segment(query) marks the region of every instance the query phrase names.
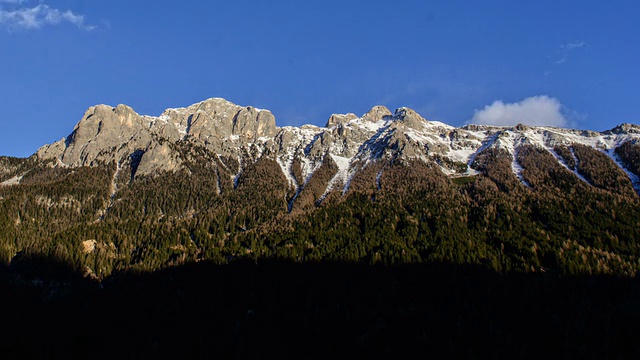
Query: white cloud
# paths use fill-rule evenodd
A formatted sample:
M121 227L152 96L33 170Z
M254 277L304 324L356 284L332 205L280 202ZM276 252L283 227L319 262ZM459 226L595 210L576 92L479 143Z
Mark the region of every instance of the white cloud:
M560 46L558 52L558 56L554 63L559 65L564 63L568 60L569 54L571 51L587 46L587 43L583 41L574 41L567 43Z
M572 41L574 42L570 42L561 46L561 48L566 50L570 50L583 47L584 46L586 46L586 43L583 41Z
M4 26L11 31L16 29L27 30L38 29L46 25L57 25L63 22L67 22L86 30L93 30L95 26L86 24L85 20L83 15L77 14L69 10L62 11L42 3L34 7L23 7L6 10L0 7L0 26ZM23 0L0 0L0 2L5 3L19 4L26 2Z
M494 102L480 110L476 110L473 117L469 122L476 124L481 124L505 126L515 125L520 123L533 126L551 126L564 127L568 126L569 122L562 113L562 104L556 99L545 95L526 98L520 102L512 103L505 103L499 100Z

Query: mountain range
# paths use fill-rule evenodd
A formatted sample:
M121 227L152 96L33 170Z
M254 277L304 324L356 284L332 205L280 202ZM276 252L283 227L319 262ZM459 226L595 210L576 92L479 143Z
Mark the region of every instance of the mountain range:
M376 106L360 117L352 113L331 115L324 127L311 125L278 127L271 111L237 105L220 98L212 98L184 108L169 108L159 116L140 115L127 105L90 107L68 137L42 147L29 159L0 158L1 258L9 264L41 252L60 258L99 279L117 270L137 268L154 270L173 264L210 259L225 263L237 258L285 257L299 261L325 259L375 263L439 261L481 264L496 270L545 271L632 274L638 269L640 214L640 125L623 124L604 132L521 125L506 127L470 124L459 128L426 119L412 109Z
M331 115L325 126L277 127L273 114L267 110L239 106L220 98L212 98L185 108L167 109L158 117L140 115L126 105L111 106L101 105L90 107L68 137L39 149L35 155L42 160L55 160L58 166L80 167L115 162L120 168L126 164L133 164L132 177L151 174L160 171L176 171L183 168L184 157L170 145L180 141L200 146L219 157L221 165L234 168L234 178L243 171L243 165L264 158L275 160L290 184L301 190L325 160L337 166L337 171L327 186L325 195L335 188L345 193L349 188L349 182L359 171L372 162L399 158L434 163L448 176L470 176L479 174L473 165L476 155L489 148L506 150L512 157L512 171L528 187L522 176L522 168L517 160L518 148L529 145L546 150L564 167L588 183L572 164L576 163L575 154L568 155L560 149L576 144L584 145L599 150L625 171L636 190L640 189L639 178L614 151L625 142L636 143L640 137L640 126L625 123L603 133L547 127L467 125L459 129L437 121L428 121L412 109L400 108L393 113L383 106L376 106L360 117L352 113Z

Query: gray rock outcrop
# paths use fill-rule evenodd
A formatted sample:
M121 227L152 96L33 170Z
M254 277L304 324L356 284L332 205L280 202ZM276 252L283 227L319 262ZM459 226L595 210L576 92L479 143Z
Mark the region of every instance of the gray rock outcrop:
M106 105L99 105L90 107L68 137L38 150L37 155L42 159L57 159L63 164L69 166L92 166L100 163L123 162L135 152L143 153L138 169L138 174L150 174L157 170L174 171L180 168L182 161L179 155L167 144L181 140L189 136L202 144L213 152L230 155L242 146L259 141L265 142L273 138L277 131L274 116L270 111L236 105L223 99L212 98L185 108L167 109L158 117L142 116L126 105L119 105L114 108Z

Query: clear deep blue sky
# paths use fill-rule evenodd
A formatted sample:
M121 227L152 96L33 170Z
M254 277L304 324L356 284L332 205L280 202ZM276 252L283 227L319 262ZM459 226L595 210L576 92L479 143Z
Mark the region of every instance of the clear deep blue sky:
M640 123L640 6L633 1L410 1L406 0L386 1L277 1L186 1L78 0L58 1L0 0L0 155L29 156L40 146L67 136L89 105L126 103L142 114L159 115L164 108L186 106L210 97L223 97L235 103L271 109L279 125L324 124L331 113L353 112L360 115L375 105L412 107L427 118L459 126L473 119L475 112L501 99L504 108L534 96L559 103L567 126L604 131L622 122ZM536 111L537 102L522 111Z

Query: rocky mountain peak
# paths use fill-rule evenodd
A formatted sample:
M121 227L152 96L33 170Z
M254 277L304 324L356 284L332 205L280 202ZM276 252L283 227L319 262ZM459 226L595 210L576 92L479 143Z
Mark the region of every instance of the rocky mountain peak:
M415 129L422 129L423 125L428 121L412 109L404 107L400 107L395 111L394 118L398 120L403 122L406 126Z
M361 117L363 121L370 122L377 122L384 119L390 119L393 115L390 110L386 107L381 105L377 105L372 108L365 114Z
M272 138L276 133L276 127L275 118L271 112L267 110L259 110L250 106L241 109L235 116L232 121L232 135L240 136L251 142L255 142L260 138Z
M138 115L131 107L122 104L115 107L104 105L96 105L89 108L69 136L53 144L47 145L38 150L37 155L43 159L58 159L62 164L70 166L91 166L95 164L107 162L126 162L134 152L138 158L140 174L150 173L158 169L173 170L180 166L181 161L176 153L168 148L169 144L188 137L219 154L229 155L252 143L273 139L277 131L275 118L271 112L250 106L243 107L220 98L211 98L184 108L168 108L158 117ZM229 146L228 141L236 145Z
M244 107L234 104L224 99L218 98L211 98L185 108L166 109L159 118L166 122L170 122L176 125L180 133L184 135L188 134L197 139L211 143L215 143L232 136L237 136L248 142L253 142L262 137L275 137L276 129L275 118L270 111L255 108L250 106Z
M355 114L351 113L346 113L348 114L332 114L328 120L325 126L325 127L329 128L339 124L344 124L349 122L358 118Z
M634 124L624 123L623 123L606 132L606 133L617 134L640 134L640 126Z

